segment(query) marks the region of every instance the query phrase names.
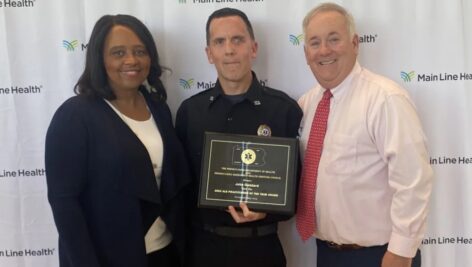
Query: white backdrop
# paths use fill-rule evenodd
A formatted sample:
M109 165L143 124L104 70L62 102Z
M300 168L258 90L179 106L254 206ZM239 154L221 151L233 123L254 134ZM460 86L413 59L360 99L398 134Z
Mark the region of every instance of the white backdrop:
M64 100L73 95L72 88L82 71L88 38L95 22L101 15L123 13L134 15L144 21L155 37L163 65L173 70L163 76L168 92L170 106L174 112L182 100L206 88L215 81L216 75L213 66L208 63L204 52L206 19L213 10L226 6L236 7L246 12L252 21L259 46L259 52L254 68L259 78L269 86L283 90L296 99L316 83L304 60L301 22L306 12L321 1L315 0L84 0L73 1L52 0L0 0L0 267L51 267L58 266L57 235L46 196L44 169L44 136L53 112ZM360 59L361 64L396 81L408 90L416 103L428 137L432 163L435 171L435 182L427 235L423 242L423 267L472 267L472 167L472 122L471 118L472 108L472 0L346 0L337 2L350 9L356 19L361 42ZM314 241L302 243L294 231L294 224L290 221L281 225L280 233L290 267L315 266Z

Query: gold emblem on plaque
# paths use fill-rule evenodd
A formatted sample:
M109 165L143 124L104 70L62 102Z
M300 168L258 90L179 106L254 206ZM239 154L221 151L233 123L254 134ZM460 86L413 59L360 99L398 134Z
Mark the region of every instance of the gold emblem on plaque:
M256 154L254 150L250 149L245 149L241 154L241 159L243 163L249 165L255 162L256 158Z

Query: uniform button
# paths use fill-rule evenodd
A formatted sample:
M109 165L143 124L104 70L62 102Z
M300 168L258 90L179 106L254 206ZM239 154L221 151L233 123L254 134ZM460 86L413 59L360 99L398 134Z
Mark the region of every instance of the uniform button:
M232 121L233 118L232 117L228 117L227 119L228 121Z

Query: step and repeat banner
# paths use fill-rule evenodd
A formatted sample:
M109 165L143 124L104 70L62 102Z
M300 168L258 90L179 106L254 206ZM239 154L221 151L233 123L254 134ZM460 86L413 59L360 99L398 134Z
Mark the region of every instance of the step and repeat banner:
M73 1L52 0L0 0L0 267L58 267L57 234L47 199L44 162L44 140L47 127L55 110L64 100L73 95L73 87L82 71L89 34L96 20L103 15L122 13L134 15L143 21L154 35L163 65L170 69L163 76L173 114L182 100L212 86L216 78L214 67L208 63L205 53L205 25L208 15L216 9L228 6L238 8L246 12L252 21L259 46L258 56L254 63L254 69L262 82L269 86L283 90L296 99L316 83L304 59L301 21L308 10L321 2L317 0L84 0ZM435 171L435 182L427 233L423 241L423 267L472 267L472 121L472 0L346 0L336 2L348 8L354 14L361 43L359 60L362 65L394 80L409 91L416 104L429 140L430 161ZM314 241L303 243L297 237L293 221L281 223L280 234L290 267L315 266L316 257Z

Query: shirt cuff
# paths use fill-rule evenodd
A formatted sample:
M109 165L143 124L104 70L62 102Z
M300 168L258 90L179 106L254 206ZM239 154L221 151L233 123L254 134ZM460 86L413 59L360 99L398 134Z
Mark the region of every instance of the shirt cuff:
M388 251L403 257L412 258L415 256L420 245L422 240L421 238L409 238L393 233L392 232L388 246Z

